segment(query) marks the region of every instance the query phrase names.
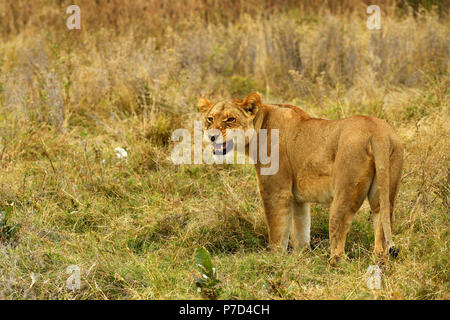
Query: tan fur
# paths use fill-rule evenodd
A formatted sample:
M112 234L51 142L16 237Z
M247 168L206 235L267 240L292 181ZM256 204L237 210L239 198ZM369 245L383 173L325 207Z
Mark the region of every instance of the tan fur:
M199 107L204 116L206 127L218 129L225 135L228 128L239 129L268 129L270 140L270 129L279 129L279 171L274 175L260 175L261 163L256 163L256 169L260 194L262 199L269 231L269 242L272 250L279 248L287 250L289 237L293 248L310 245L310 222L309 203L320 203L331 204L329 226L331 256L335 258L344 255L345 241L353 216L367 197L375 217L375 238L374 253L385 255L393 246L391 231L394 205L399 186L403 161L403 149L402 144L392 128L385 121L369 116L356 116L340 120L328 120L311 118L300 108L289 105L273 105L263 104L259 94L253 92L243 100L224 101L214 104L205 99L199 100ZM236 119L231 125L225 122L230 116Z

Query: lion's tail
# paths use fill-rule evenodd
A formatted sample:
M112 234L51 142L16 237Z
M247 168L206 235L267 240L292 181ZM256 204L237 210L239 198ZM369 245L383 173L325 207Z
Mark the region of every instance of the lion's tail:
M371 144L373 151L375 163L375 168L379 194L380 212L380 217L381 221L387 248L389 253L394 249L393 246L391 226L391 214L390 191L390 140L388 135L374 135L371 140Z

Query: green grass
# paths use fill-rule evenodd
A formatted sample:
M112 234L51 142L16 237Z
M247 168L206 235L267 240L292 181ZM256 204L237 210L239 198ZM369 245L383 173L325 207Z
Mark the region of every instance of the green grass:
M130 128L121 127L125 132L121 141L98 132L82 137L76 131L57 136L56 131L40 129L39 139L25 131L16 138L19 145L28 144L35 156L23 153L17 156L18 161L8 163L2 174L1 192L3 204L14 203L8 225L19 230L15 237L2 239L0 266L2 279L1 292L3 297L13 299L31 298L98 299L155 299L204 298L196 290L195 250L204 246L210 253L220 281L218 299L308 299L321 298L334 299L411 298L416 299L445 298L448 292L448 214L438 201L427 208L427 215L421 215L414 221L408 221L410 197L405 193L416 184L407 181L400 192L395 237L401 248L400 259L388 263L384 279L385 287L378 291L370 291L365 284L365 271L372 263L373 234L369 209L363 208L355 217L346 247L348 258L335 269L328 264L328 209L317 206L312 207L312 250L275 255L267 251L267 234L260 200L257 193L254 169L250 166L173 166L168 158L171 149L155 145L150 137L141 137ZM66 268L73 263L81 268L82 286L78 292L66 290ZM114 145L128 146L129 158L125 160L116 159L113 150ZM40 276L30 289L32 274ZM406 163L406 173L412 165ZM11 275L15 281L8 282Z

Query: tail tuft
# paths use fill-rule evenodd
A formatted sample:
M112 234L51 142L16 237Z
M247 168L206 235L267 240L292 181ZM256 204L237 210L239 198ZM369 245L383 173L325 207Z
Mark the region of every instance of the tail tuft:
M389 255L395 259L397 258L400 250L399 249L399 248L393 246L388 249L388 251Z

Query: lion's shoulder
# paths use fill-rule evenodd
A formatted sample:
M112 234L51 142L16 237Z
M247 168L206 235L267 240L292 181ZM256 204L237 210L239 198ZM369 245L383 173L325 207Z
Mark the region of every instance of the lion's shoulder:
M310 119L311 117L304 111L300 108L296 106L288 104L274 104L274 106L276 106L280 108L287 108L293 111L298 115L304 120Z

